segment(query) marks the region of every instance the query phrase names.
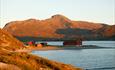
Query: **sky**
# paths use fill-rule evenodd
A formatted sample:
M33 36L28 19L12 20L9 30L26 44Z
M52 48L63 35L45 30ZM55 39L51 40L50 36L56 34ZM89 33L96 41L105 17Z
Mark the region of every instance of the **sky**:
M115 24L115 0L0 0L0 26L1 28L7 23L11 21L20 20L25 20L31 18L39 19L40 20L49 18L53 15L57 14L61 14L71 19L71 20L75 20L77 21L81 20L86 21L99 23L103 23L111 25Z

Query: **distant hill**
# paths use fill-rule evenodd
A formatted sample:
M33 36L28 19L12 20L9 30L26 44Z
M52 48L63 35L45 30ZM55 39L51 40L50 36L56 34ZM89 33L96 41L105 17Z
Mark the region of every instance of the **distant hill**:
M0 29L0 49L5 50L12 50L22 48L24 47L22 42L21 42L15 38L7 32L2 29Z
M64 16L59 14L55 15L50 18L43 20L30 19L22 21L14 21L7 23L3 29L7 31L13 35L14 36L15 36L20 39L23 40L23 39L28 40L28 39L30 40L34 39L32 40L66 40L71 39L71 40L80 38L84 40L115 40L115 25L108 25L100 23L96 23L84 21L75 21L71 20Z

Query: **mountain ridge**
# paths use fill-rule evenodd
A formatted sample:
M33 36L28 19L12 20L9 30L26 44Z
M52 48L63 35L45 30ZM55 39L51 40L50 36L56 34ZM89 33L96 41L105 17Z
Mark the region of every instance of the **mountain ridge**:
M96 23L85 21L75 21L71 20L68 18L62 15L58 14L56 15L55 15L47 19L43 20L32 19L28 19L23 21L17 21L9 22L3 29L9 32L13 35L19 37L33 37L48 38L65 38L66 36L70 38L78 38L79 36L83 36L83 38L87 38L89 37L90 40L90 36L93 38L94 36L94 38L98 38L99 35L100 39L102 35L103 37L103 38L114 36L115 30L114 25L110 25L98 23ZM65 32L63 32L64 28L67 34L68 34L68 30L71 31L72 31L78 32L78 33L74 34L74 32L73 33L73 35L69 36L71 35L68 35L64 34ZM82 34L82 32L85 32L87 35L87 31L89 32L89 30L92 35L90 35L88 37L88 34L87 37ZM80 31L81 33L80 35L79 33ZM62 28L62 31L59 31L61 30ZM100 32L103 31L105 32ZM109 32L109 36L108 34Z

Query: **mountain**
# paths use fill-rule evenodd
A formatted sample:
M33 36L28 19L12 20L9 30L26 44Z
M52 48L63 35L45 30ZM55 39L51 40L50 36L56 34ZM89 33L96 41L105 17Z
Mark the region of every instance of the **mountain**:
M113 38L115 35L115 25L109 26L111 25L107 25L100 23L96 23L84 21L75 21L71 20L64 16L59 14L55 15L54 15L50 18L44 20L30 19L22 21L14 21L7 23L3 29L7 31L18 38L23 39L40 39L38 40L42 39L44 40L49 39L47 40L56 39L62 40L69 39L74 39L81 38L85 40L89 40L93 39L98 40L103 39L101 40L106 39L113 39Z
M24 47L22 42L21 42L15 38L7 32L2 29L0 29L0 49L8 50L12 50L22 48Z

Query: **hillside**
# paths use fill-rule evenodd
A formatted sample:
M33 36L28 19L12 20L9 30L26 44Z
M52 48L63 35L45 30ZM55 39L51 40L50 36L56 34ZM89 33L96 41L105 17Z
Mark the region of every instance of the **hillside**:
M24 52L17 52L15 51L14 53L14 50L20 49L24 48L23 43L18 40L11 35L7 32L2 29L0 29L0 70L82 70L79 68L77 68L73 66L61 63L61 62L52 61L41 57L37 56Z
M23 43L18 40L11 35L7 32L2 29L0 29L0 49L2 49L6 50L4 49L8 50L12 50L19 49L24 47Z
M36 39L36 38L40 39L44 39L44 40L48 39L52 40L50 39L60 39L58 40L64 39L62 40L69 39L74 39L81 38L85 40L98 39L96 40L101 39L112 39L109 37L114 37L115 35L115 29L113 24L113 26L107 25L100 23L96 23L84 21L75 21L71 20L64 16L59 14L55 15L50 18L44 20L30 19L22 21L14 21L10 22L7 24L6 25L3 29L11 33L12 35L18 37L16 38L24 39L22 38L27 39Z
M69 65L54 61L49 60L41 57L30 54L24 53L19 52L21 53L14 52L10 53L12 52L4 52L4 54L2 50L2 53L0 50L0 70L82 70L82 69L74 67L74 66ZM1 66L2 65L4 66Z

